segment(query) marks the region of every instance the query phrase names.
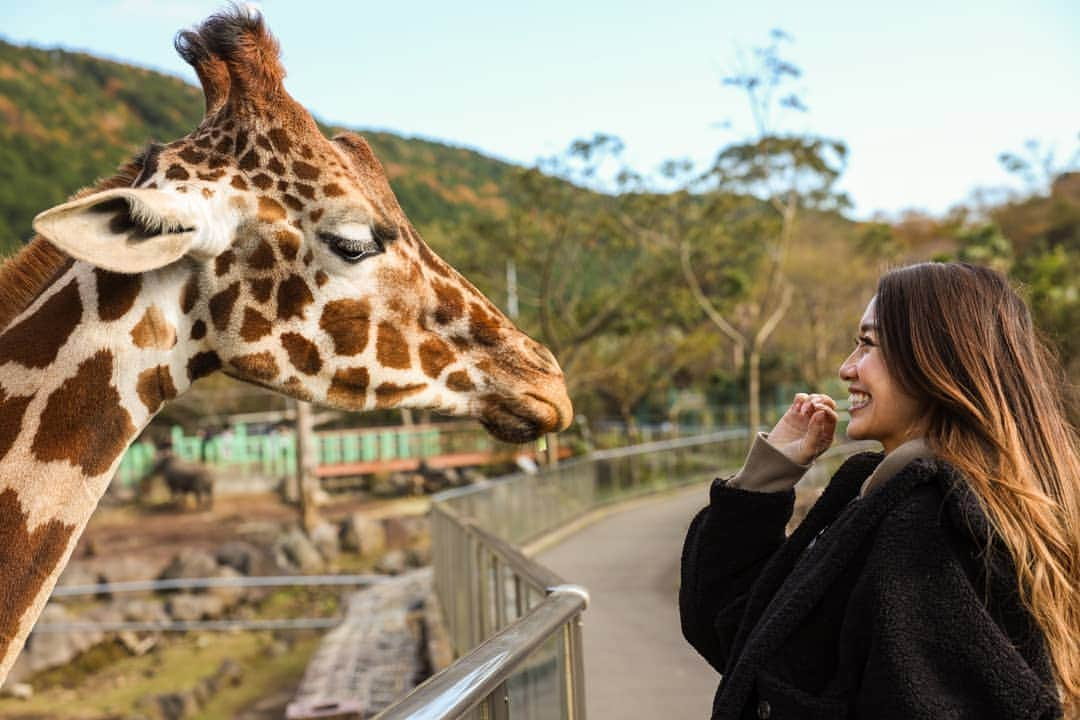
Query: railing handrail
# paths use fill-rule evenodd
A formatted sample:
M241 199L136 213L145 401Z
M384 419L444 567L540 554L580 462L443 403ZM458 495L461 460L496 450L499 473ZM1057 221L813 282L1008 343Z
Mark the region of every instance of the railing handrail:
M412 691L403 699L377 716L377 720L435 720L458 717L472 708L492 692L557 630L587 607L587 591L577 586L561 586L552 590L544 601L455 662L453 666L454 672L443 672L433 676Z
M243 588L297 586L365 586L385 581L391 576L376 574L353 574L347 575L245 576L159 579L76 585L59 585L54 588L51 597L66 597L88 595L110 595L119 593L168 590L236 587Z

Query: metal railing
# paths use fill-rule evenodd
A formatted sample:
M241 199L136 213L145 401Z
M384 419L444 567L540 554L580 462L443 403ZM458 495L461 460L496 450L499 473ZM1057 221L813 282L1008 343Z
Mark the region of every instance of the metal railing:
M581 617L589 599L584 588L567 584L553 572L522 554L515 546L526 544L605 504L709 479L726 467L738 466L746 449L746 430L737 428L694 438L678 439L601 452L531 474L523 473L434 496L432 515L432 538L435 591L443 610L451 645L459 659L378 716L382 720L453 718L566 718L578 720L585 718Z

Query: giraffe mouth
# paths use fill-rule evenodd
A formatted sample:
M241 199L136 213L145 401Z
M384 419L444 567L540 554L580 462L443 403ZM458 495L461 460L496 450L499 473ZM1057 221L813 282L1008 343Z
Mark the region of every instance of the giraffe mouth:
M480 422L490 434L500 441L519 444L532 441L548 432L554 432L565 428L569 423L557 405L544 397L530 392L518 397L487 396L483 399L484 403L480 418Z

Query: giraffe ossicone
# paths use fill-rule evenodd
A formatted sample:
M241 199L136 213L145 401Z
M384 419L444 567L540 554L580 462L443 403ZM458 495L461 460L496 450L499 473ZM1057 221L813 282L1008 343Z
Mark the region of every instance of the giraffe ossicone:
M175 47L201 78L206 104L205 118L190 135L165 145L152 144L111 178L35 218L38 238L0 269L0 640L0 680L6 677L125 449L160 408L200 378L219 371L298 398L355 411L411 406L478 418L495 437L519 443L568 426L573 415L561 370L551 352L519 331L494 305L423 242L398 205L382 167L363 138L353 134L324 138L309 113L285 92L277 43L254 10L232 8L179 35Z

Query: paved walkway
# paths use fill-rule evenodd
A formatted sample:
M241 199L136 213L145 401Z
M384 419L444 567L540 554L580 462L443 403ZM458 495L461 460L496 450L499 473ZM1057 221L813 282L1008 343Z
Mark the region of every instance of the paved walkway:
M537 555L539 561L570 582L586 586L592 601L583 619L588 720L703 720L708 717L719 675L684 641L680 630L677 605L680 553L687 527L695 512L707 502L705 485L612 514Z

